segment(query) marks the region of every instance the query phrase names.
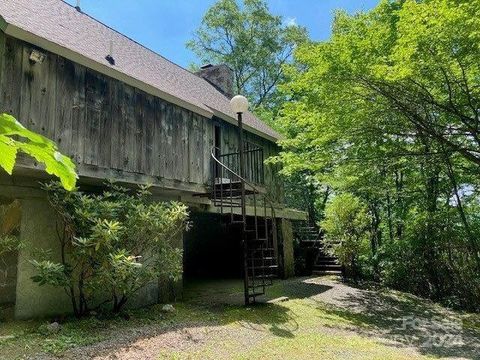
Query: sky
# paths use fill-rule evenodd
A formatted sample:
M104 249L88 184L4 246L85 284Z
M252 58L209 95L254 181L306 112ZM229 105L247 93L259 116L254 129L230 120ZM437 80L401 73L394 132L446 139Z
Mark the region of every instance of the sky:
M192 38L194 32L200 24L203 14L216 0L81 0L80 3L82 11L176 63L184 67L197 62L196 55L186 48L185 43ZM267 0L271 12L284 18L285 23L306 26L312 40L325 40L330 36L333 13L335 9L344 9L351 13L373 8L380 0ZM67 0L69 4L76 5L77 0Z

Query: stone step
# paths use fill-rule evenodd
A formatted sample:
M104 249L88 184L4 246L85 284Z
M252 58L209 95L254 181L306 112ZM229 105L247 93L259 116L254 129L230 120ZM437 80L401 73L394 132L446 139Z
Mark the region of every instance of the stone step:
M330 269L341 270L342 268L340 264L315 264L314 263L313 268L319 270Z
M312 273L314 275L322 276L325 275L342 275L342 272L340 271L335 270L321 271L314 270Z

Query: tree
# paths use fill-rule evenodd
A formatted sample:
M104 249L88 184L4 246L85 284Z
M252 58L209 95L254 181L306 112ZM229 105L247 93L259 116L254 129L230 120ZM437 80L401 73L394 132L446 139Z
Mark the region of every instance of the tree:
M305 44L295 52L295 62L286 69L286 76L290 81L279 86L290 101L283 106L278 124L286 135L281 154L273 160L282 164L284 175L308 173L320 183L330 187L334 197L348 192L363 202L368 212L370 253L359 261L371 269L368 274L383 283L460 306L478 309L480 264L479 219L476 214L478 201L480 145L478 141L480 98L479 54L480 2L455 0L395 1L384 0L372 11L351 15L341 12L336 13L331 40Z
M195 52L203 63L221 63L229 65L233 70L235 78L235 92L246 95L250 100L254 109L261 113L275 107L279 101L276 87L279 82L284 79L283 66L289 62L296 46L307 39L306 29L300 26L284 24L283 19L270 13L267 4L264 0L245 0L240 4L235 0L218 0L207 12L204 16L201 25L196 31L192 40L187 43L188 47Z
M293 85L288 88L292 95L316 102L317 107L322 106L332 110L336 120L341 113L344 126L355 118L378 119L371 126L371 131L377 131L380 136L394 136L406 139L418 136L426 137L463 157L474 164L480 165L480 142L478 132L479 123L480 92L477 82L480 72L477 60L480 55L478 44L480 38L478 12L480 1L445 1L435 0L418 2L409 0L405 1L383 1L373 12L351 16L343 12L336 13L332 39L327 42L304 46L296 53L297 65L307 70L297 72L298 68L292 67L289 75L294 77ZM307 88L309 84L315 84L315 92ZM344 110L338 109L340 103ZM396 117L400 121L391 121Z
M122 187L109 183L100 195L86 194L77 191L67 192L55 183L44 185L49 195L49 200L61 220L58 225L59 251L61 255L61 262L51 261L51 252L47 251L42 257L31 262L38 272L32 279L41 285L50 285L63 288L70 298L74 314L79 317L87 314L91 310L110 303L113 312L119 312L131 297L140 289L160 277L174 281L178 281L182 273L182 250L174 247L173 240L186 229L187 209L184 205L175 202L161 203L150 201L148 189L144 187L133 193ZM102 297L106 298L102 303L97 300Z
M73 190L78 176L75 171L75 166L71 159L59 152L55 143L50 140L23 127L13 116L6 114L0 114L0 165L7 173L11 175L16 161L17 152L23 152L33 157L37 161L45 165L45 171L50 174L57 176L66 190Z

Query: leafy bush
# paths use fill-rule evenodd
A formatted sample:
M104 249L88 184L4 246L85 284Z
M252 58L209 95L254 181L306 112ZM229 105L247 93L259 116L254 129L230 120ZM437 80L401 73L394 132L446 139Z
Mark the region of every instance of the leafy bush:
M97 195L83 193L79 191L68 192L61 188L58 183L51 183L44 186L48 193L49 200L61 219L61 229L58 233L61 257L61 263L52 262L48 255L41 259L30 261L37 270L37 274L31 279L41 285L51 285L64 288L71 299L73 310L76 316L81 316L87 313L95 306L110 304L113 312L119 312L134 293L161 276L174 281L178 280L182 273L182 252L174 246L173 242L187 228L187 207L177 202L152 202L147 187L141 187L135 193L112 183L107 184L104 191ZM103 296L107 299L102 302L97 299Z
M7 234L9 235L0 235L0 256L1 256L7 253L18 250L21 246L21 244L20 240L18 236L11 235Z
M359 199L350 194L346 193L335 196L327 205L325 211L325 218L320 225L325 231L325 243L329 252L333 255L337 257L341 265L344 266L346 276L358 277L359 271L359 257L368 247L368 231L369 221L366 206L361 203Z

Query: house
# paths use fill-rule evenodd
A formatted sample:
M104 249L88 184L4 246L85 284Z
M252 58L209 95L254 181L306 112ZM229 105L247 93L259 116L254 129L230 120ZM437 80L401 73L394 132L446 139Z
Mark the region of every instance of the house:
M198 74L193 74L60 0L3 0L0 4L0 111L12 114L27 127L55 141L63 153L72 157L78 166L79 184L84 189L99 187L108 178L126 185L151 184L155 198L159 200L176 199L188 204L192 212L193 228L177 245L185 248L185 272L188 276L245 275L246 300L254 300L265 289L266 281L273 273L266 274L265 269L277 269L281 276L291 276L293 267L291 220L305 218L304 212L285 208L283 191L277 167L264 165L263 160L277 153L279 134L249 112L243 114L244 157L244 177L239 178L239 131L236 114L231 112L232 74L227 66L204 66ZM56 219L38 183L46 175L31 159L22 159L11 176L0 174L0 204L15 204L18 221L15 231L24 245L18 253L3 255L7 272L0 273L0 303L10 303L17 318L27 318L69 311L68 301L60 290L37 286L31 279L33 269L29 262L36 250L54 247ZM139 304L154 303L164 292L159 286L144 290L138 300ZM252 247L257 243L256 249L245 249L246 240ZM246 263L247 258L261 263Z

